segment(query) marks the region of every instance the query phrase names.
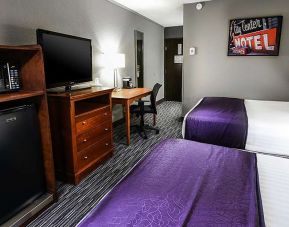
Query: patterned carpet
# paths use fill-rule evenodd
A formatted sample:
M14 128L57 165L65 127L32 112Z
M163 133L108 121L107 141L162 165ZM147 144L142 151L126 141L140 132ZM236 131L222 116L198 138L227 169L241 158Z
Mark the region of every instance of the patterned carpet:
M101 199L108 192L132 169L134 165L148 153L153 145L166 138L181 138L181 127L182 123L179 120L181 113L181 103L175 102L164 102L158 106L157 126L160 130L160 134L156 135L152 132L148 134L149 139L145 140L140 137L136 132L131 135L131 145L129 146L124 145L126 140L125 136L125 129L124 125L120 125L114 129L114 141L115 149L113 157L99 167L86 178L77 186L59 183L58 188L58 192L59 198L58 202L54 204L29 225L30 227L51 226L75 226ZM146 123L152 124L152 117L148 116L146 119Z

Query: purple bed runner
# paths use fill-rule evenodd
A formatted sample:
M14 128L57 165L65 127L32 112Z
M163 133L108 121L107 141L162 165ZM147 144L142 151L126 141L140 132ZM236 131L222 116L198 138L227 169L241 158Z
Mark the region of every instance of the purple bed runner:
M246 141L247 138L248 122L246 110L244 100L240 99L233 98L213 97L205 97L200 103L200 104L189 113L186 119L185 132L185 139L206 143L218 145L227 147L245 149Z
M170 139L162 142L154 148L152 152L142 161L106 196L100 202L77 226L82 227L135 226L194 226L201 227L218 226L222 227L233 226L255 227L264 226L258 187L258 178L255 154L243 152L232 149L185 140Z

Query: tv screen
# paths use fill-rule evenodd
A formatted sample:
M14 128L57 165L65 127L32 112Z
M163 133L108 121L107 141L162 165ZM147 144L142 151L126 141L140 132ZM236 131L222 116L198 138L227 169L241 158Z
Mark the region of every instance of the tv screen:
M37 29L37 42L41 45L43 50L45 70L46 80L46 84L47 88L52 88L62 86L69 86L78 83L87 82L92 80L92 53L91 40L89 39L72 36L40 29Z

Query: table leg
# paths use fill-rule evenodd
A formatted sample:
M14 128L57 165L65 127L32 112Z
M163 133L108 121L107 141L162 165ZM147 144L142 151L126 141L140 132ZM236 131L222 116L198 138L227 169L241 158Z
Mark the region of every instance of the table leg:
M126 128L127 144L128 146L130 143L130 105L129 101L126 101L125 106L125 112Z

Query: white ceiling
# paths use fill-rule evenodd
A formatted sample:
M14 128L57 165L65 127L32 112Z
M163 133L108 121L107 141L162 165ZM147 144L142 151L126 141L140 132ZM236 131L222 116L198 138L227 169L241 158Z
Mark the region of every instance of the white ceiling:
M108 0L114 2L131 10L140 14L149 19L165 27L176 26L183 25L183 4L189 3L193 3L207 1L211 0Z

